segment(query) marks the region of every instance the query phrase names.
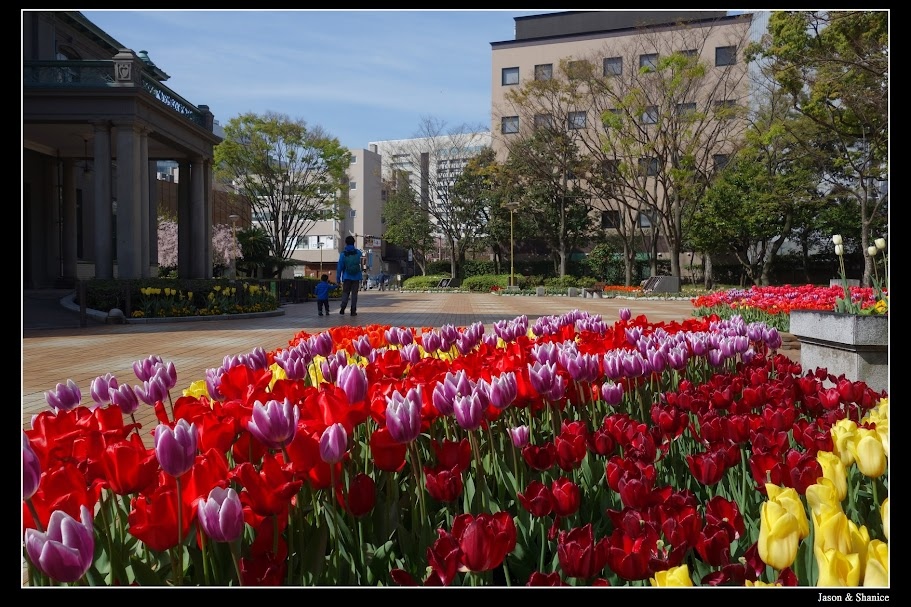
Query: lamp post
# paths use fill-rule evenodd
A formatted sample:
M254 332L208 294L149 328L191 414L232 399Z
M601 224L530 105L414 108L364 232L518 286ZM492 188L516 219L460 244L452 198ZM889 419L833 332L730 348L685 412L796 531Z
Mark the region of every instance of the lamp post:
M318 274L320 275L322 274L323 258L323 247L324 243L322 242L318 242L317 245L320 252L320 257L319 270Z
M240 217L236 214L232 214L228 217L232 224L232 244L231 267L231 278L233 279L237 278L236 260L238 253L238 246L236 234L236 224Z
M519 208L519 203L513 200L512 202L504 203L504 207L509 210L510 214L510 287L515 287L514 268L514 212Z

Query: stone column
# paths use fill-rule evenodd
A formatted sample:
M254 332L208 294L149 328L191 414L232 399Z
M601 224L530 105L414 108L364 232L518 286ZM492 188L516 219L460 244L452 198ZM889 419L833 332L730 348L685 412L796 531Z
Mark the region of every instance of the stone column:
M192 278L191 259L191 244L192 240L191 223L190 166L188 160L180 160L178 168L178 183L177 187L178 199L177 209L178 237L178 278Z
M136 279L142 276L141 265L142 227L144 211L142 207L141 180L142 167L140 149L140 140L137 126L131 121L115 122L117 129L117 263L119 279Z
M63 178L62 189L63 199L61 225L62 231L61 270L61 277L75 281L76 276L77 248L76 185L74 172L76 168L76 161L72 158L64 158L63 163Z
M190 203L191 249L191 278L209 278L211 273L211 265L207 271L207 261L210 256L208 252L211 248L211 227L206 206L205 185L206 187L205 163L202 157L194 157L190 174Z
M94 122L93 160L94 170L94 199L86 204L94 218L94 256L95 278L104 279L113 279L113 237L111 167L111 133L109 124L105 122Z
M142 278L150 278L150 243L153 236L150 226L155 225L150 219L149 174L148 143L148 129L140 128L138 132L139 166L139 172L137 176L139 183L139 201L140 240L138 241L140 262L140 274Z

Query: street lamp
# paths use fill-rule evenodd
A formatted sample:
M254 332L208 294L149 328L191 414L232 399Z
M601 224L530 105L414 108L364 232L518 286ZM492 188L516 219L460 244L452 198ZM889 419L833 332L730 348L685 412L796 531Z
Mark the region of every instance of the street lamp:
M519 207L519 203L513 200L512 202L504 203L504 207L509 210L510 214L510 287L515 287L514 268L514 213Z
M317 245L320 252L319 274L321 275L323 271L322 267L323 265L323 247L324 243L322 242L318 242Z
M238 246L236 234L236 224L240 217L236 214L232 214L228 217L232 224L232 245L231 268L231 278L233 279L237 278L236 260L238 253Z

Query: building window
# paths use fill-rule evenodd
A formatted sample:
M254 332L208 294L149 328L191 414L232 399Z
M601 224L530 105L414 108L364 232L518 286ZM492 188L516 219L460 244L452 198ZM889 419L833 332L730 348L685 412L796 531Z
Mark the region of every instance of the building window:
M501 134L514 134L519 132L519 116L508 116L501 118Z
M622 57L612 57L603 59L603 76L618 76L622 75L622 70L623 64Z
M657 223L654 211L649 212L640 212L638 216L639 226L643 228L649 228L653 225Z
M690 58L697 58L699 52L695 49L686 49L684 50L680 50L679 53L685 57Z
M576 61L571 61L566 64L566 74L569 79L581 79L587 74L586 66L587 68L587 62L583 60L574 60Z
M353 190L352 191L357 189L357 182L355 181L349 181L349 190Z
M356 164L357 162L357 157L353 155L351 157L350 164Z
M519 67L510 67L508 68L503 68L502 71L501 84L505 86L510 85L515 85L519 84Z
M534 66L534 79L540 81L551 80L553 75L553 64L540 64Z
M586 115L586 111L573 111L569 112L568 119L568 128L573 130L578 129L585 129L587 122Z
M649 158L640 158L639 161L640 174L647 176L656 176L658 173L658 159L654 157Z
M683 103L677 104L676 110L678 115L682 116L694 114L696 111L696 105L695 101L690 103Z
M736 46L724 46L722 47L716 47L715 52L715 66L723 66L734 65L736 62Z
M658 107L653 105L654 106L647 106L644 111L641 117L641 124L656 124L658 121Z
M618 229L620 226L620 212L616 210L606 210L601 212L601 228L606 229Z
M353 209L349 209L349 217L353 219L354 218L356 218L357 214L357 213L356 209L355 209L351 208Z
M713 157L714 169L716 172L724 169L728 165L730 158L728 154L714 154Z
M657 70L658 54L656 53L650 53L648 54L641 54L639 58L639 65L640 69L646 69L649 71Z
M553 116L549 114L536 114L534 117L534 124L535 128L540 129L552 129L554 125Z
M717 100L713 102L713 106L715 113L719 119L730 119L735 117L737 105L733 100Z

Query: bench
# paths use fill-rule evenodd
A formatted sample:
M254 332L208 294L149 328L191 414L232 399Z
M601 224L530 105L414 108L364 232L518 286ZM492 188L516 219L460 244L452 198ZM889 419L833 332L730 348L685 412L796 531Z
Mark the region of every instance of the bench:
M596 283L591 287L583 288L581 291L583 298L587 297L594 298L603 298L606 285L605 283Z

